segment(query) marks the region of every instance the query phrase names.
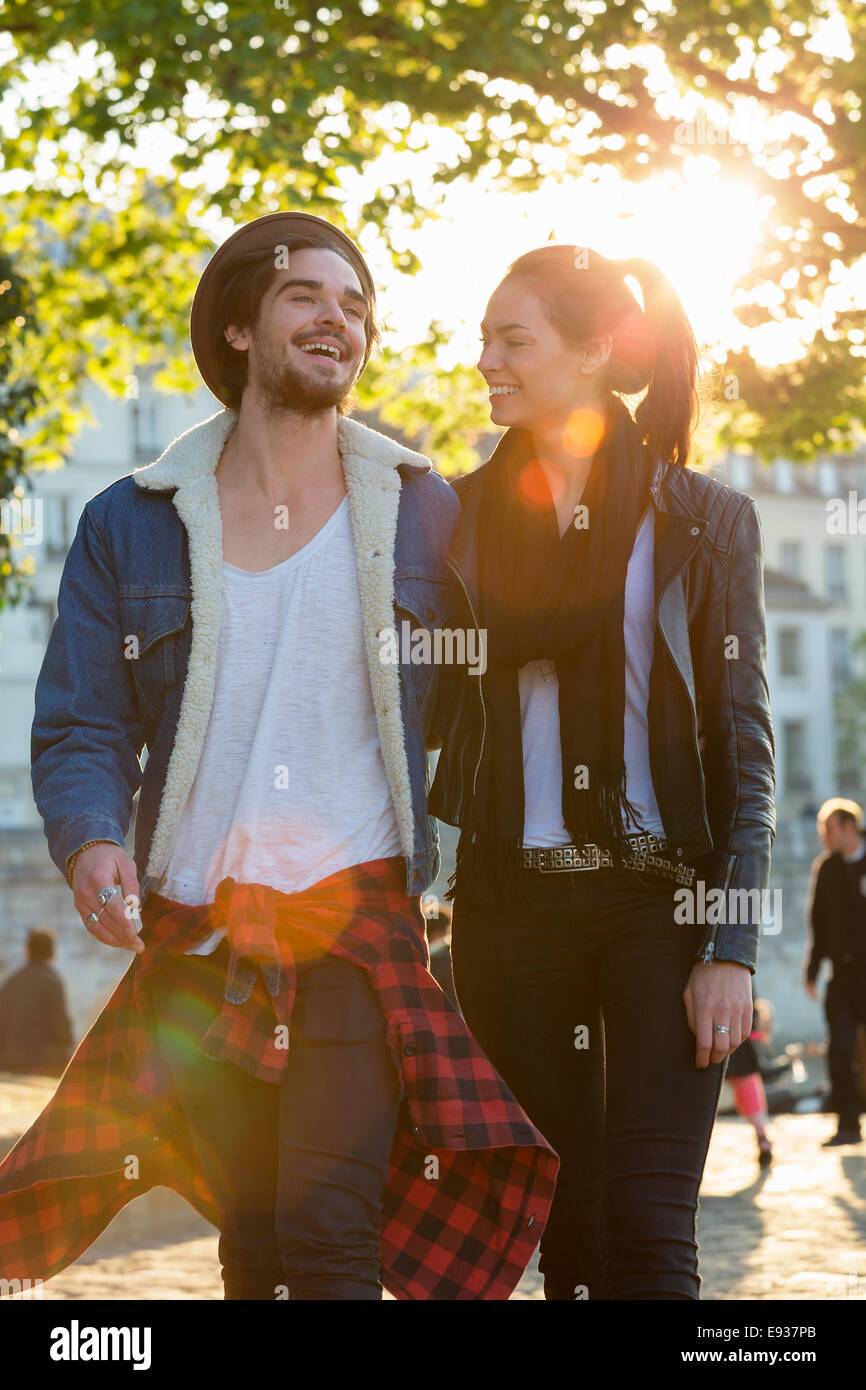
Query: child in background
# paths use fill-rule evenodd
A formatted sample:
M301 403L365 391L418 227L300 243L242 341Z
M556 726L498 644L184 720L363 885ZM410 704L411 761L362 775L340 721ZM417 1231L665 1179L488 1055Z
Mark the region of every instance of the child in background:
M773 1013L770 1001L756 998L753 1002L752 1030L749 1035L731 1055L728 1062L726 1078L732 1089L736 1111L754 1127L758 1142L758 1160L761 1167L767 1167L772 1161L772 1146L766 1130L768 1114L765 1090L761 1073L760 1056L765 1054L771 1036Z

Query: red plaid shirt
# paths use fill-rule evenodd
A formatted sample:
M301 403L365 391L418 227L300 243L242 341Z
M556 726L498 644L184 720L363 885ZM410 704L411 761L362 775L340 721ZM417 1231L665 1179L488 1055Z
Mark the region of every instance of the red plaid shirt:
M381 860L337 873L301 893L286 895L266 886L222 880L211 905L190 907L150 894L141 910L145 945L73 1056L49 1104L0 1164L0 1275L9 1279L48 1278L80 1256L128 1201L159 1184L174 1188L216 1226L218 1217L169 1074L157 1048L148 982L163 963L221 926L226 928L231 951L223 1006L201 1040L203 1053L236 1064L258 1077L279 1084L289 1057L285 1044L296 987L295 953L301 948L332 952L366 969L386 1020L388 1043L400 1075L402 1103L392 1151L381 1226L382 1281L397 1299L506 1299L518 1284L546 1223L554 1191L559 1158L529 1120L428 970L429 956L418 899L404 895L401 860Z

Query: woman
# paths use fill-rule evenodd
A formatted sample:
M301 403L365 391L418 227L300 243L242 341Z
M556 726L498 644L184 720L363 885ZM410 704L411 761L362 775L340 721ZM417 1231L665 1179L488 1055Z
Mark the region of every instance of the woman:
M752 499L685 468L696 399L697 352L691 327L669 282L644 259L617 263L584 249L549 244L516 260L488 303L479 368L489 387L492 422L507 429L488 463L456 484L463 509L450 560L455 582L453 624L486 631L486 668L454 680L430 813L462 828L452 892L454 978L461 1008L473 1033L562 1160L555 1200L540 1247L545 1298L698 1299L695 1218L698 1194L727 1056L749 1032L759 922L728 911L729 890L765 888L774 829L773 739L766 684L761 531ZM622 401L647 389L633 417Z

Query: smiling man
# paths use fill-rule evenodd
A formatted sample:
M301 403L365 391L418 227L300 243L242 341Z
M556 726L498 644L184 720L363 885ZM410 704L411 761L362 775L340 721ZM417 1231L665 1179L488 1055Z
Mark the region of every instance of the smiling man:
M427 816L427 738L436 698L436 666L380 661L380 634L400 621L433 632L448 615L447 557L458 499L425 458L345 416L352 389L377 340L374 282L355 243L320 218L275 213L238 230L215 254L197 287L190 340L204 381L227 408L174 441L157 461L114 483L87 504L63 572L56 622L37 686L32 741L34 791L55 864L67 875L82 922L105 945L136 952L126 977L78 1050L49 1106L0 1166L0 1274L48 1277L81 1253L126 1201L160 1182L176 1188L216 1224L227 1299L379 1300L383 1282L399 1298L505 1298L517 1283L545 1224L558 1163L432 978L419 898L439 870L436 824ZM134 858L123 849L135 793L139 788Z

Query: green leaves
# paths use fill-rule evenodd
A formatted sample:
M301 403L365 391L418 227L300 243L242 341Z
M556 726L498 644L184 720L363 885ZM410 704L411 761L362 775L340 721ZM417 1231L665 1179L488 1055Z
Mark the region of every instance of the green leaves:
M0 127L0 158L9 177L0 209L0 243L29 291L37 321L17 345L8 372L34 384L28 411L28 466L60 463L82 418L81 387L88 380L118 392L130 371L159 366L166 386L192 385L194 377L185 337L190 301L218 216L239 222L292 205L342 221L341 171L366 170L383 152L419 150L442 129L456 134L439 161L437 188L480 176L516 191L537 189L555 155L570 178L613 170L635 182L664 171L679 179L688 159L701 154L750 182L771 207L765 237L743 282L739 318L748 327L802 318L805 306L829 305L800 362L775 369L758 368L748 354L730 355L724 371L737 377L738 392L714 397L710 415L720 441L800 458L850 442L864 409L863 363L855 336L863 327L863 306L843 305L833 287L866 250L862 168L866 9L854 0L837 0L843 27L826 30L823 6L793 0L730 0L724 9L691 0L663 9L628 0L590 5L569 0L312 0L79 0L74 4L8 0L0 9L8 40L0 81L7 118ZM481 382L471 371L439 372L435 364L436 326L409 360L387 357L362 383L361 399L430 450L444 469L472 465L472 441L487 424ZM412 228L429 216L430 196L410 175L364 192L348 230ZM731 137L730 113L746 97L754 104L754 129L744 142ZM397 271L416 274L418 259L402 242L391 253ZM793 115L776 149L765 138L772 115ZM680 139L684 112L706 132L697 142Z

